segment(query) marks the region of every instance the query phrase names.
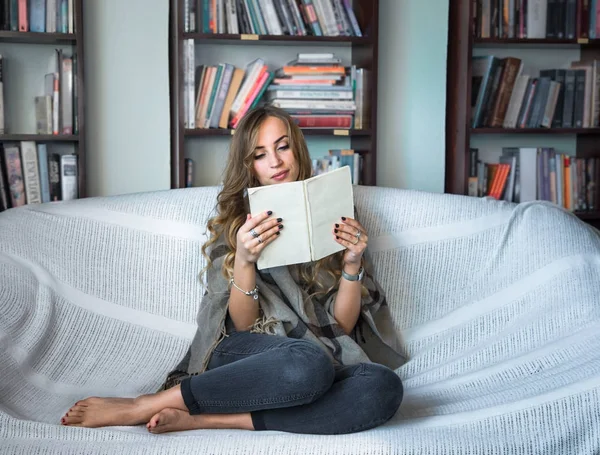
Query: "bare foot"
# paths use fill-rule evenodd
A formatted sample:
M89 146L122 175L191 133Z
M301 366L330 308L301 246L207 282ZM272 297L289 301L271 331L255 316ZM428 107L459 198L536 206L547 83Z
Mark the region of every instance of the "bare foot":
M172 408L166 408L154 415L149 421L146 426L149 432L156 434L177 431L184 431L198 429L221 429L225 428L254 430L250 413L230 414L210 414L190 415L189 412Z
M94 427L113 426L126 426L137 425L148 422L149 418L162 408L160 401L156 395L145 395L134 399L128 398L103 398L93 397L77 402L65 415L61 420L61 424L69 426Z
M181 431L197 429L201 429L203 422L202 416L198 415L193 416L189 414L189 412L171 408L167 408L154 415L147 424L146 426L151 433L157 434L175 431Z

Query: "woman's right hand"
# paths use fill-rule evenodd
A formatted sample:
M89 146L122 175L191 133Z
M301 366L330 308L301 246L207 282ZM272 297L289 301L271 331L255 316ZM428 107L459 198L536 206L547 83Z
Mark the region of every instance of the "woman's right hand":
M248 263L256 263L260 255L264 248L278 237L283 226L281 218L273 219L269 219L273 212L263 212L255 216L247 215L246 221L239 229L237 235L236 261L239 260ZM253 236L252 229L257 235L257 237Z

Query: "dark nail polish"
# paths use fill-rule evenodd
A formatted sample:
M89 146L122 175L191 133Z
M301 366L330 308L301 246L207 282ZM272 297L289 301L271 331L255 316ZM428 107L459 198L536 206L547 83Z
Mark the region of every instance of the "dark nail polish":
M337 237L336 235L336 239L339 239L338 235Z
M280 232L278 231L277 230L276 235L280 235Z
M283 225L280 224L279 227L279 229L283 229Z
M334 233L338 233L338 230L336 229L335 228Z
M267 215L271 216L269 215L272 215L273 212L272 211L268 211L267 214Z
M338 228L339 228L339 224L335 224L335 227Z
M278 218L277 221L277 222L281 223L279 222L282 222L282 218Z
M340 218L344 221L346 221L346 217L344 217Z

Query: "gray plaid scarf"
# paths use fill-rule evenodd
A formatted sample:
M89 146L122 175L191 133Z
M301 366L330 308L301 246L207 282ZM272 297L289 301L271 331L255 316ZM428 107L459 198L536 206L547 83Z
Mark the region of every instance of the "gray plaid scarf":
M297 267L285 266L257 271L256 281L259 291L259 300L262 317L258 319L250 331L309 340L317 344L329 355L334 364L347 365L376 362L395 369L405 363L406 359L400 352L400 344L391 320L389 309L382 289L372 276L370 267L367 263L364 276L360 316L351 335L346 335L333 316L333 307L337 293L337 288L322 297L310 297L301 285ZM213 264L207 272L208 291L203 297L197 319L198 329L188 353L175 371L170 374L164 387L168 388L180 382L183 377L201 373L206 369L213 350L226 334L225 324L230 289L229 283L221 273L221 267L229 249L222 239L213 246L210 255Z

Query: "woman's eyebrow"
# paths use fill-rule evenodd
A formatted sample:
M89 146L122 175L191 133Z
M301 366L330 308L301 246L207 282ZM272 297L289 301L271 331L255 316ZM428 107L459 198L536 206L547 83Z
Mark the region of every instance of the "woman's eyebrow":
M274 141L273 144L276 144L285 138L289 137L286 135L284 135ZM266 148L265 147L260 145L256 147L255 150L262 149Z

